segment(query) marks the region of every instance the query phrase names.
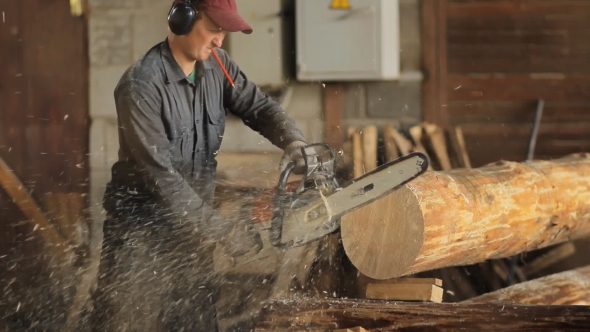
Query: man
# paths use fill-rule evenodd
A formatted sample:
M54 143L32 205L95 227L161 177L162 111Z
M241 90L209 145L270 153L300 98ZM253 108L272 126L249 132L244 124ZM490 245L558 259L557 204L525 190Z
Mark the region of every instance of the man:
M238 15L235 0L203 0L199 1L175 1L169 15L170 32L165 41L156 45L124 73L115 90L119 129L119 158L112 168L112 178L105 193L104 204L107 214L104 226L104 238L99 279L92 324L95 331L216 331L215 302L218 286L213 270L212 251L219 242L230 256L238 256L260 247L260 235L241 221L226 220L213 207L217 163L215 159L224 135L226 110L240 117L245 124L285 151L279 168L283 170L288 162L295 162L300 171L303 165L301 146L305 145L303 135L279 105L259 90L220 47L228 32L252 33L252 28Z

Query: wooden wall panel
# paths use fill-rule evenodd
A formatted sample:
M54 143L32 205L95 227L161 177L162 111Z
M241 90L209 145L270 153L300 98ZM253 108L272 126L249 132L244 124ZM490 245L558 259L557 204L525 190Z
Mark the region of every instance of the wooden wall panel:
M89 173L88 164L88 63L86 18L72 17L68 1L21 0L0 2L0 156L14 172L41 208L47 212L43 204L47 193L72 193L78 197L87 194ZM49 270L56 262L50 263L40 230L28 221L4 189L0 188L0 287L3 291L0 309L2 320L15 319L18 323L31 324L32 320L50 322L63 318L57 310L63 310L64 297L51 297L52 292L67 294L69 287ZM82 204L67 213L84 216L87 205Z
M538 98L544 99L545 105L534 157L546 159L555 158L569 153L590 151L590 42L590 1L568 0L448 0L446 14L446 34L442 37L446 43L446 70L445 91L448 107L445 111L446 125L462 125L473 166L479 166L502 159L522 161L526 158Z

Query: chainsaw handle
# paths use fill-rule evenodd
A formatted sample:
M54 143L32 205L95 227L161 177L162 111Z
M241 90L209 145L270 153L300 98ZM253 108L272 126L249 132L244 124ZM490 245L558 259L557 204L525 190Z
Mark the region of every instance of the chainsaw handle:
M281 247L282 227L283 226L284 210L285 210L284 203L286 199L286 188L289 177L296 165L294 162L289 162L286 167L281 173L279 179L278 185L272 199L273 207L273 213L271 221L270 240L273 245L277 247Z

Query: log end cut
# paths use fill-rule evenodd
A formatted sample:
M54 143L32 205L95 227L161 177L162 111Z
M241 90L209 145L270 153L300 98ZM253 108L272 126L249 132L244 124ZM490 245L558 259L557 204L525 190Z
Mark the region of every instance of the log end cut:
M388 279L405 271L413 264L421 251L424 239L424 218L416 195L408 187L403 187L378 200L342 217L341 224L341 234L344 248L348 257L355 266L367 276L374 279Z

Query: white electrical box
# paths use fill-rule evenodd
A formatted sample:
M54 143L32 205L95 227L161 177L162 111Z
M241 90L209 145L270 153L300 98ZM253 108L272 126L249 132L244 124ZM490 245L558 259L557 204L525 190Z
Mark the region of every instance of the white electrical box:
M248 35L240 32L230 34L227 39L229 55L249 78L258 85L284 85L285 77L283 54L283 33L280 0L238 0L237 4L240 15L252 26L254 32Z
M386 80L399 78L400 65L399 28L399 7L398 0L296 0L297 79L302 81L319 80L345 81L358 80Z

